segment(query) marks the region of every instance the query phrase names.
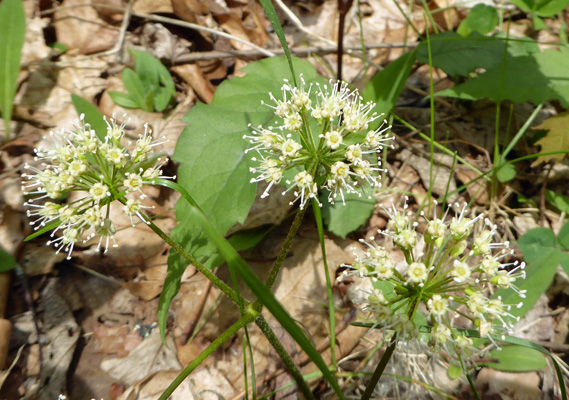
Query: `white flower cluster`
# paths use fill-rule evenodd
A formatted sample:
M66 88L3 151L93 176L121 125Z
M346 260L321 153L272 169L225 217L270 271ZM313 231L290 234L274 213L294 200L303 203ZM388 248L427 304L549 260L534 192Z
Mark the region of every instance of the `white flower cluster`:
M244 136L253 146L245 151L258 151L260 159L252 158L260 163L250 171L257 175L250 182L266 181L269 185L261 197L267 197L272 186L279 184L288 170L296 171L293 181L285 181L289 187L283 194L293 189L302 209L311 198L316 198L319 187L326 187L330 192L329 200L332 204L339 194L344 202L344 193L360 193L360 188L365 194L368 187L375 188L380 186L378 174L381 170L377 154L391 138L384 134L390 127L369 130L370 123L381 117L371 111L375 106L374 102L363 103L357 91L350 91L346 82L331 82L331 88L317 84L316 102L311 100L312 84L307 91L305 82L301 75L301 88L291 86L286 80L282 88L283 96L282 101L269 94L276 105L269 105L280 120L278 126L265 128L261 126L252 129L252 134Z
M494 288L510 288L518 293L521 298L525 298L525 291L518 289L514 282L525 277L524 262L503 263L502 260L512 254L508 242L500 243L493 242L497 227L481 215L471 219L466 217L466 203L460 213L448 221L446 213L442 218L434 217L430 219L421 214L427 221L422 234L417 231L418 224L406 204L400 213L393 205L392 210L386 210L390 218L387 229L379 232L392 240L394 244L402 250L405 256L407 268L401 272L397 270L383 247L378 245L373 237L369 242L361 241L365 246L365 251L355 250L356 260L345 273L368 277L375 281L388 281L393 289L388 292L374 289L364 302L375 324L386 330L393 331L399 340L416 339L419 332L414 320L416 313L425 312L431 331L431 348L436 351L443 349L449 354L469 358L476 352L472 339L461 334L454 327L458 321L463 326L467 320L479 331L480 337L493 340L490 335L500 331L510 331L516 319L510 314L511 306L503 303L500 297L491 297ZM419 243L421 234L425 243L424 251L418 255L414 250Z
M26 164L24 168L28 171L22 174L24 194L31 197L24 205L30 207L26 215L36 218L30 224L35 226L35 231L53 225L52 238L59 230L62 234L47 243L58 247L58 252L64 250L70 257L75 244L80 241L84 243L98 235L100 236L99 245L105 240L105 251L108 250L109 241L114 239L115 227L109 216L109 204L116 200L123 202L123 210L134 226L132 217L137 216L144 221L140 213L142 209L149 208L142 205L141 201L145 196L142 192L142 186L154 183L156 179L163 178L161 168L165 161L151 158L153 147L162 144L165 140L153 140L151 129L145 124L145 131L133 145L130 141L125 147L123 143L125 123L117 125L115 119L105 120L108 127L105 139L101 141L90 125L85 123L83 114L75 123L73 130L63 130L49 133L54 145L51 149L40 147L35 150L38 167ZM82 192L82 197L64 205L56 201L65 198L73 192Z

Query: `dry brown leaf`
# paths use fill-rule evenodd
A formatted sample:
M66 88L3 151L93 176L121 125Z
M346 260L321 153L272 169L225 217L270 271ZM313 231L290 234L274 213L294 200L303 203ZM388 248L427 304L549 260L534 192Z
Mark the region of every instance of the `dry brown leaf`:
M257 37L251 37L243 25L241 18L233 9L229 14L224 15L220 17L220 27L233 36L246 41L251 42L259 46L263 46L267 41L268 39L265 34L265 40L263 36ZM250 50L250 47L244 43L231 40L233 47L238 50Z
M213 98L215 90L214 86L211 83L205 76L198 64L184 64L172 67L172 71L181 77L186 82L190 85L200 100L208 105Z
M158 23L146 23L142 29L142 33L140 37L141 50L149 53L153 56L159 59L169 60L172 62L181 56L190 52L191 42L181 37L173 35L169 29Z
M49 18L43 18L35 17L26 21L26 34L24 46L22 50L21 64L35 62L47 58L51 51L50 47L47 46L45 42L44 30L49 24Z
M93 7L86 5L84 1L80 0L64 0L55 13L55 25L57 40L69 49L76 49L82 54L90 54L107 50L112 48L118 37L118 29L110 25L105 21L99 17L97 11Z
M190 377L183 381L180 385L169 398L172 400L220 400L229 399L236 395L235 390L219 370L211 367L202 367L193 372ZM178 371L161 371L152 374L137 383L126 391L118 400L154 400L162 394L167 387L178 376Z
M138 297L143 300L149 301L157 297L161 294L164 282L162 278L161 280L144 280L136 282L125 282L121 283L121 286L127 289L134 295Z
M170 335L166 336L167 347L162 343L159 331L155 329L150 336L143 341L125 358L111 358L106 360L101 363L101 369L118 381L130 386L154 372L173 369L181 369L181 366L177 359L175 351L175 343Z
M133 12L146 13L163 13L170 14L174 12L173 7L171 0L135 0L133 7Z
M541 153L558 151L563 150L569 150L569 111L566 111L548 119L533 129L547 130L549 131L545 136L536 142L536 145L541 145ZM532 163L532 167L537 165L543 162L547 162L551 160L560 161L568 155L566 154L554 154L550 155L544 155L540 156Z
M193 23L197 23L198 21L197 16L207 13L207 8L203 2L198 0L171 0L172 9L174 14L179 18L185 21Z
M469 185L466 188L469 195L480 205L487 204L489 200L489 196L487 188L486 181L482 178L480 178L475 181L473 181L481 175L473 170L461 166L456 168L456 177L462 182Z
M489 398L507 400L532 400L542 398L543 394L539 387L540 382L540 378L537 372L511 373L499 371L488 368L482 368L476 378L475 384L483 398Z
M116 354L117 357L121 358L125 357L143 341L142 337L137 332L126 326L111 326L99 325L93 329L94 338L97 344L97 352L105 354Z
M40 381L41 389L38 396L42 400L51 400L58 397L59 394L66 392L67 384L67 377L68 369L73 358L75 348L80 334L80 330L66 302L55 291L56 280L52 279L48 284L42 295L44 314L43 329L48 339L48 344L42 347L43 362L41 370Z
M435 165L432 172L433 180L431 185L431 165L430 161L422 157L412 154L410 150L404 148L397 156L400 160L404 160L417 171L425 188L431 187L432 192L441 197L445 196L445 194L455 191L457 188L454 178L451 174L449 169L441 165ZM455 203L459 195L455 194L447 197L447 203Z

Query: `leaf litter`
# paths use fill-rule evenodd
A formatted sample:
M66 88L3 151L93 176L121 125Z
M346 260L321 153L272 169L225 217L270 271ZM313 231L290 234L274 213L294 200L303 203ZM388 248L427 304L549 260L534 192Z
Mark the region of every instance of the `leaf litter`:
M169 156L184 124L181 119L198 99L209 104L218 83L247 64L248 60L225 58L210 68L205 61L172 67L178 90L177 106L164 115L120 108L108 97L108 90L125 91L118 74L127 55L123 48L112 52L121 35L122 5L114 9L65 0L54 13L26 7L28 23L15 111L18 146L2 147L0 245L12 252L20 252L26 279L14 279L11 295L27 292L36 306L31 312L17 306L9 317L14 325L10 355L15 364L1 387L3 398L57 398L58 393L69 393L72 398L155 399L184 366L240 315L227 301L216 302L219 293L212 289L203 307L210 310L194 340L183 346L178 342L196 307L204 278L188 270L182 281L182 289L171 307L167 349L152 326L156 321L157 300L166 270L167 249L144 225L119 231L117 237L122 246L115 253L101 257L88 245L77 251L77 258L68 263L37 241L21 246L22 240L30 231L20 205L17 170L33 155L31 150L51 128L66 126L76 115L69 96L75 93L96 104L104 115L128 113L131 119L127 129L134 135L141 131L143 122L149 122L155 131L171 140L162 149ZM130 21L136 28L125 32L124 48L145 48L171 65L186 54L219 50L250 50L241 42L225 39L213 40L206 32L187 34L173 26L141 20L136 13L172 13L181 20L220 29L259 46L277 47L277 43L257 2L161 2L136 1ZM275 295L299 323L306 327L315 344L325 344L328 335L323 267L315 230L306 223L278 280ZM172 398L236 398L243 394L242 335L218 351L184 382ZM480 101L475 112L459 110L466 120L456 117L457 109L440 110L450 118L437 125L437 135L460 141L456 149L483 170L491 166L479 148L486 147L493 141L492 123L480 123L480 119L492 120L495 111ZM310 36L293 23L287 26L287 34L294 44L335 41L337 13L334 2L308 2L291 7ZM417 39L391 1L368 0L362 4L364 32L379 43L398 43ZM419 204L429 186L426 146L419 151L403 149L388 161L396 172L387 186L395 192L410 192ZM484 368L475 382L485 395L504 395L504 388L525 388L508 394L513 397L546 391L548 373L512 374ZM259 383L273 390L291 381L287 374L277 374L282 365L255 326L250 330ZM376 335L348 325L338 336L338 359L363 361ZM555 318L549 315L551 298L543 296L536 309L520 322L528 338L543 342L552 339ZM447 372L444 368L429 365L416 350L410 349L401 360L394 360L392 372L425 381ZM281 222L290 211L288 202L272 195L269 202L256 202L245 227ZM284 236L284 230L277 229L245 256L260 276L265 275ZM351 261L351 248L357 242L330 237L326 239L331 276L341 264ZM397 107L398 114L423 129L430 121L420 95L405 91L402 97L415 103L410 107ZM174 225L172 207L177 199L159 190L148 195L162 215L158 223L168 232ZM451 170L447 162L436 181L455 186L478 177L469 170ZM536 128L553 130L538 143L545 152L562 132L562 113ZM360 85L364 82L361 59L346 57L344 76ZM357 18L353 13L348 19L345 45L358 47L359 41ZM356 232L366 238L387 222L377 206L371 223ZM452 9L436 15L438 25L456 28L462 16ZM398 49L370 51L376 64L394 60L403 52ZM524 213L513 224L520 234L538 222L534 213ZM350 314L349 300L336 291L337 321ZM293 341L273 325L294 358L303 361ZM377 199L377 203L388 207L402 198L396 193ZM424 30L422 11L416 7L410 17L419 29ZM327 73L323 63L335 63L334 56L324 56L321 61L311 58L321 73ZM484 187L475 187L477 203L484 204L489 200ZM419 71L413 85L425 90L428 78ZM45 42L54 38L68 50L63 55ZM417 384L412 390L416 398L424 398L426 392ZM465 381L442 384L451 393ZM392 396L397 379L383 389ZM441 72L439 85L451 85ZM412 398L411 392L397 392L400 398ZM354 394L363 383L355 379ZM309 363L302 373L315 371ZM146 327L148 335L140 335L140 327ZM128 228L130 221L123 220L120 225ZM220 275L229 278L222 267ZM93 56L108 51L104 57ZM275 380L264 382L274 374Z

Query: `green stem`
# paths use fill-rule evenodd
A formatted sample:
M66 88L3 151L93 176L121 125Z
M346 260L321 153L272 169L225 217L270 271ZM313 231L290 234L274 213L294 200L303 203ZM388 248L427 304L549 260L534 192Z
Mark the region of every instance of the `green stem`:
M266 281L265 286L270 290L274 284L274 283L290 249L294 238L299 228L303 218L306 211L306 207L302 208L304 209L299 209L296 215L291 227L283 244L279 254Z
M266 320L262 315L259 315L255 321L256 324L271 344L279 356L286 367L292 375L301 391L306 399L314 399L314 397L304 378L294 361L288 353Z
M246 313L243 317L230 327L217 338L184 369L167 388L157 400L167 400L174 391L198 366L211 354L227 340L233 336L237 331L249 323L253 321L256 317L254 313Z
M372 376L370 381L367 386L360 400L369 400L387 365L396 347L397 342L395 339L387 348L382 357Z
M173 240L163 231L146 216L144 216L146 220L145 221L152 230L169 245L200 272L204 275L218 288L236 304L239 305L240 301L239 297L233 289L232 289L224 282L202 264L179 244ZM245 302L244 307L248 306Z
M325 273L326 283L328 295L329 326L330 330L330 344L332 368L335 372L337 369L337 363L335 351L336 343L336 334L335 311L333 294L332 289L332 284L326 256L326 249L324 239L324 233L322 217L320 206L319 206L317 201L313 199L312 202L312 206L317 224L319 238Z
M475 396L476 400L481 400L479 394L478 394L473 381L469 373L466 368L463 358L460 356L459 355L459 359L463 370L466 376L470 386Z

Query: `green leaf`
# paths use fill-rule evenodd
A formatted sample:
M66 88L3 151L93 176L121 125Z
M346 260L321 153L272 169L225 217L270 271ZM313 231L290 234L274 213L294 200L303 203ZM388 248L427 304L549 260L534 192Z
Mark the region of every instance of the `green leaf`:
M71 99L75 109L78 115L84 114L84 121L91 125L92 129L94 129L98 137L103 141L107 134L107 129L108 127L104 119L104 117L97 107L87 100L79 96L72 94Z
M254 228L245 230L238 231L229 237L228 242L233 246L236 251L242 251L250 249L256 246L260 241L264 239L269 232L270 232L272 227L262 226Z
M160 86L159 85L158 65L163 66L160 61L156 59L149 54L144 51L136 50L130 50L135 59L135 71L138 76L144 85L144 91Z
M362 93L363 98L367 101L374 101L376 105L373 111L379 114L389 114L393 108L402 91L413 66L415 62L415 57L416 51L415 50L401 56L375 75ZM382 122L376 120L376 124Z
M172 94L166 89L164 88L160 88L155 92L154 99L154 109L159 112L161 112L165 110L170 102L172 98Z
M558 194L553 191L547 189L546 194L546 200L549 202L562 212L569 213L569 198L561 194Z
M537 302L540 297L548 288L552 282L559 264L561 253L556 250L551 250L543 252L543 249L540 257L529 263L525 266L526 275L526 279L517 279L514 284L521 290L527 290L525 298L521 299L517 292L512 289L500 289L494 293L494 297L501 297L504 304L511 305L510 314L516 317L523 317Z
M242 137L251 132L247 124L267 126L274 117L273 110L260 102L271 103L269 92L278 93L283 83L282 79L290 77L286 60L281 57L274 57L251 63L242 70L247 74L224 82L218 88L210 105L198 104L183 118L189 125L182 131L172 159L181 163L178 170L178 183L188 191L217 230L225 234L235 223L244 221L254 200L257 185L250 183L251 175L248 169L252 166L251 155L244 154L250 143ZM171 231L171 236L176 242L184 244L184 248L201 262L205 262L215 252L215 246L204 237L201 228L186 218L190 206L181 198L176 205L177 220L181 222ZM159 322L166 318L170 303L177 292L182 274L188 263L175 252L171 252L168 261L168 273L160 303ZM295 69L309 82L317 77L315 69L308 63L294 58Z
M450 364L449 365L448 372L448 376L453 380L455 380L459 378L463 375L463 370L461 366L453 363L452 363Z
M566 251L569 251L569 222L566 222L560 230L557 237L557 241L558 245L562 248L561 253L560 263L565 272L569 274L569 253Z
M542 257L544 253L556 249L556 240L555 235L551 229L540 227L539 228L531 229L519 239L517 243L522 252L527 263L532 263Z
M475 32L466 37L453 32L448 31L442 33L430 36L431 45L432 61L433 66L440 68L450 76L460 75L467 76L478 68L490 69L500 63L503 58L504 52L505 41L480 35ZM422 41L417 48L417 60L425 65L429 62L427 41Z
M135 60L135 70L144 85L144 90L148 93L152 93L153 100L150 107L160 112L164 110L168 105L173 97L176 93L174 82L167 68L156 58L143 51L135 50L131 50Z
M357 229L367 221L373 212L375 205L374 199L369 199L364 195L352 193L345 195L345 206L338 197L333 205L326 200L330 193L324 190L321 195L322 210L322 214L328 228L331 232L341 237L345 238L347 234Z
M12 270L17 264L17 263L14 257L10 254L2 249L0 249L0 273Z
M142 108L140 104L133 99L129 94L116 91L109 91L108 93L112 100L117 104L122 107L130 109Z
M123 70L122 75L123 83L130 97L134 102L138 104L138 107L146 111L149 111L146 109L147 97L147 93L146 88L142 82L141 78L131 69L127 68Z
M480 366L485 366L496 370L510 372L522 372L537 371L547 367L547 361L542 353L533 349L516 345L509 345L501 348L501 350L497 349L490 352L489 356L493 361L477 363Z
M190 206L189 216L192 221L198 222L215 244L227 262L238 274L257 297L260 302L269 310L282 326L309 356L311 361L317 365L340 399L346 399L337 381L322 358L321 355L315 348L310 340L298 326L287 312L275 298L269 289L266 288L261 280L254 274L246 263L224 237L219 233L202 212L199 211L196 207Z
M509 0L517 6L522 10L526 12L530 12L534 10L536 6L536 4L535 0Z
M490 33L498 24L499 18L497 10L492 6L481 3L472 8L465 19L460 24L457 30L458 33L463 36L468 36L471 32L475 31L483 35Z
M538 104L553 100L559 100L565 107L569 106L569 55L569 49L562 48L558 50L546 50L542 52L533 53L523 56L507 58L503 71L501 65L496 65L480 75L452 88L436 93L437 96L445 96L471 100L486 98L496 101L509 100L518 103L523 103L529 101Z
M554 16L558 14L567 8L569 4L569 0L542 0L537 3L536 14L542 17L550 17Z
M504 182L502 183L508 182L514 179L516 175L516 170L515 166L511 163L505 163L500 167L496 173L496 176L500 182Z
M565 250L569 250L569 222L566 222L560 230L557 237L557 241L560 246Z
M22 0L3 0L0 4L0 109L4 123L6 134L6 139L9 140L10 136L10 124L12 116L13 106L13 101L17 87L21 56L25 39L26 25L25 12Z

